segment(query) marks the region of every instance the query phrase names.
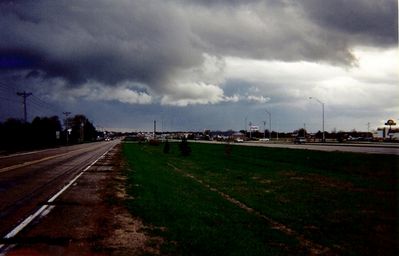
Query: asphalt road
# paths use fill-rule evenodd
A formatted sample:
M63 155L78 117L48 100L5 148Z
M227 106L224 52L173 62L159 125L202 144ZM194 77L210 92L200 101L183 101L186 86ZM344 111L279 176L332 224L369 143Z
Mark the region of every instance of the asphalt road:
M118 141L112 141L108 142L101 142L71 146L54 149L32 152L0 157L0 245L4 243L8 235L18 226L39 210L42 206L51 204L53 197L83 171L106 152L120 142Z
M399 147L387 146L389 147L383 147L376 145L368 144L370 145L352 144L341 145L339 144L324 144L320 143L314 144L276 144L254 143L246 143L250 145L273 147L279 147L297 149L317 150L320 151L330 151L351 152L357 153L380 154L386 154L399 155Z
M280 148L301 149L323 151L330 151L350 152L359 153L376 154L380 154L399 155L399 144L376 144L372 143L368 144L354 143L350 144L330 143L308 143L300 144L271 142L264 142L252 141L254 142L234 143L236 145L265 147ZM220 143L222 142L210 141L194 141L192 142L205 143Z

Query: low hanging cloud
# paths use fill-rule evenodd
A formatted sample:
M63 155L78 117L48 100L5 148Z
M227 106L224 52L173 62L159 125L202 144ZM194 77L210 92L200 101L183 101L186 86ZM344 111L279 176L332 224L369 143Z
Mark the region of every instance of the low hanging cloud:
M250 101L251 101L259 103L265 103L271 100L270 99L269 97L260 96L250 95L246 97L248 98L247 99Z
M128 88L124 86L109 87L103 86L90 86L86 85L81 88L77 89L79 96L89 100L96 101L100 100L111 101L118 101L123 103L134 104L149 104L153 102L153 97L145 92L139 92L135 90Z
M223 99L223 90L217 86L209 84L201 83L187 83L185 84L179 84L174 86L175 92L169 94L165 94L161 99L161 104L167 105L171 105L184 106L196 104L213 104L221 102Z
M229 1L162 1L152 0L116 1L98 0L94 1L66 0L55 1L47 0L29 1L1 1L0 6L0 75L24 70L36 75L25 79L40 79L44 85L52 87L52 79L60 80L67 95L95 100L115 100L130 104L144 104L157 103L182 106L197 104L212 104L245 100L262 103L268 101L267 96L251 95L226 95L222 85L226 84L225 61L230 58L265 61L298 62L302 61L349 67L358 62L352 50L357 46L389 47L397 44L397 2L393 0L377 1L373 0L335 1L300 0L277 1L273 0ZM125 83L140 84L144 89L120 85Z

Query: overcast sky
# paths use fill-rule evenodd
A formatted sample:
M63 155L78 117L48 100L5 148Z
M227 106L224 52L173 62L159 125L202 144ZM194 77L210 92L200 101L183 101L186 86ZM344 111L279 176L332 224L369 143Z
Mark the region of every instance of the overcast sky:
M325 103L326 130L355 130L366 131L369 123L371 129L382 126L387 119L399 120L398 4L396 0L333 0L329 1L311 0L216 0L59 0L9 1L1 0L0 8L0 122L11 117L23 118L22 99L15 93L25 91L34 93L27 99L29 117L55 115L62 117L63 110L86 115L97 127L133 130L151 129L153 120L157 120L159 129L170 130L241 130L250 122L263 128L264 121L270 122L266 110L271 113L273 130L291 131L305 126L311 132L321 130L322 105L318 101Z

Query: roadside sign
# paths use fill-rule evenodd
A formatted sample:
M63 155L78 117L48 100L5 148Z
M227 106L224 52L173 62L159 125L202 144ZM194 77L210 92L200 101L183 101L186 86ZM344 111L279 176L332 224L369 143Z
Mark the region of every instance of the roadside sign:
M385 125L394 126L397 124L394 122L395 121L391 119L389 120L385 123Z

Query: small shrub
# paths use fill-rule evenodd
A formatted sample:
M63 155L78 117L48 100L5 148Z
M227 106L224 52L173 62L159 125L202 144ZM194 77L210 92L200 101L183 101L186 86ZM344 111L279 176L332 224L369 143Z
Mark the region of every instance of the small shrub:
M167 139L164 145L163 152L166 154L170 153L170 143L168 141Z
M149 142L149 145L155 146L159 146L160 145L160 141L155 139L151 139Z
M189 156L191 153L191 149L188 144L187 139L184 137L183 136L181 143L180 142L179 146L181 153L182 156Z
M226 145L225 143L225 149L224 147L225 155L228 157L232 156L231 155L232 150L232 146L229 141Z

